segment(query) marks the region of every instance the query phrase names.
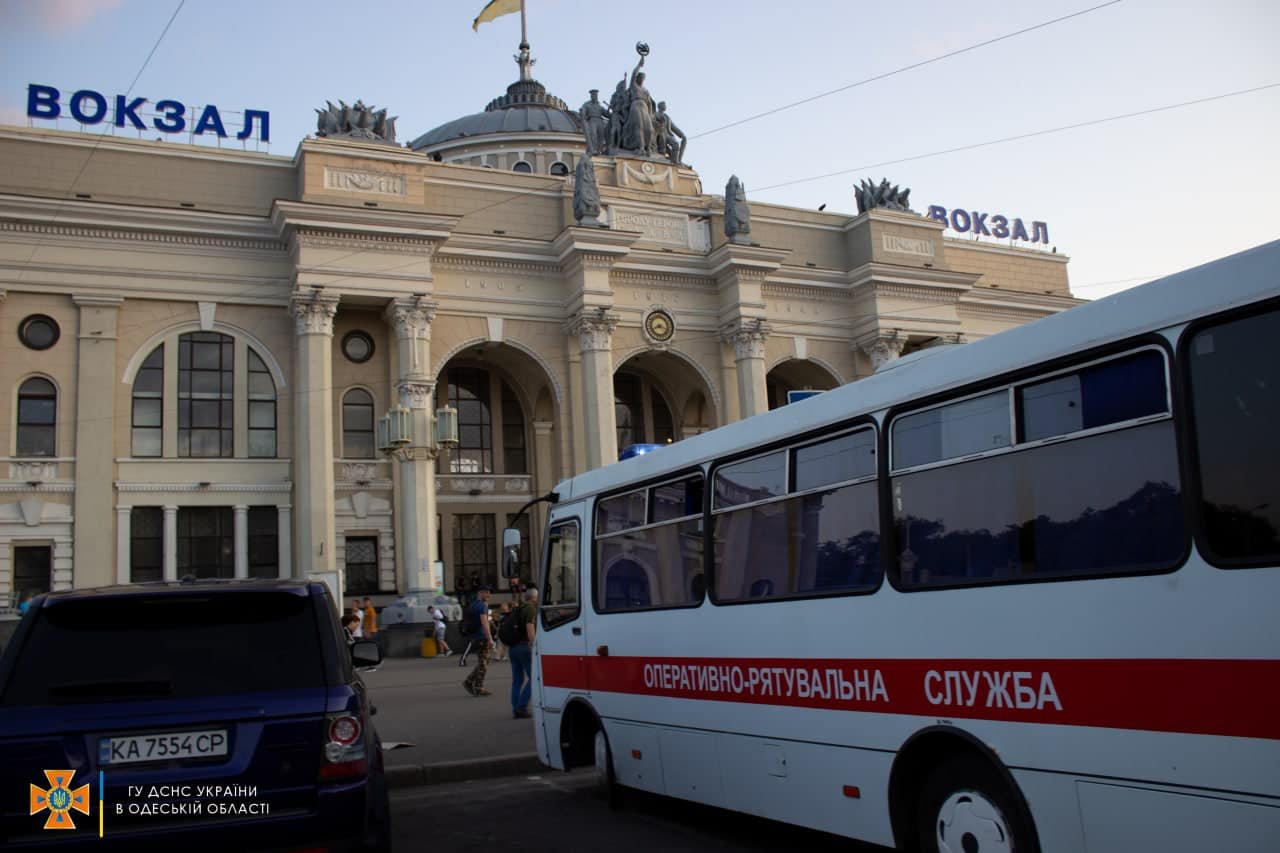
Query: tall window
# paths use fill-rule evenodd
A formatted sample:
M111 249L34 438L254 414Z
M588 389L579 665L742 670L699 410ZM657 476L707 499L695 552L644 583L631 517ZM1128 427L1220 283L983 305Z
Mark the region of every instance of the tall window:
M161 507L134 507L130 513L130 578L132 582L158 581L163 579L163 511Z
M495 520L493 514L462 514L454 516L454 567L455 577L478 577L480 583L495 587L497 575Z
M179 507L177 521L177 566L179 577L191 574L199 578L234 578L234 529L233 508L229 507Z
M164 345L159 345L144 361L135 379L133 388L132 411L132 457L160 457L162 453Z
M618 451L634 444L645 443L665 444L675 440L674 418L666 400L655 385L647 378L635 373L619 372L614 376L615 412Z
M362 389L353 389L344 394L342 409L342 437L343 447L342 454L344 458L375 458L374 415L374 401L372 395Z
M379 577L377 553L378 537L345 537L345 555L346 583L347 590L352 593L373 593L379 590Z
M178 456L183 457L232 457L234 448L233 390L234 386L234 346L232 337L212 332L192 332L179 337L178 438Z
M253 349L248 349L248 441L250 457L275 457L277 453L277 422L276 391L273 379L263 360Z
M49 380L34 376L20 386L18 400L16 456L56 457L56 420L57 400L55 387Z
M37 546L14 546L13 551L13 580L14 588L19 600L29 594L33 595L49 592L52 587L52 547L45 545Z
M253 506L248 509L247 523L248 531L248 573L251 578L276 578L279 574L279 561L277 507L271 506Z
M526 448L525 423L522 408L512 388L504 381L500 381L501 389L501 397L504 474L528 474Z
M450 460L450 473L493 473L492 432L489 373L483 370L472 368L456 368L448 371L449 404L458 411L459 444Z

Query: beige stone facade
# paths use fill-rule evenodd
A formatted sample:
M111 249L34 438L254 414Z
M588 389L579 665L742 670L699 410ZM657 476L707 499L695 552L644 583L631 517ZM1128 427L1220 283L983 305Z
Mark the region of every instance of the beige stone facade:
M696 171L655 161L595 157L605 228L574 225L572 169L584 152L572 138L472 140L448 153L361 142L307 139L291 158L53 131L0 128L0 573L0 603L43 586L66 588L203 574L245 576L338 571L348 591L385 595L410 588L439 559L449 590L460 573L496 580L500 532L520 506L567 476L615 460L622 444L677 440L784 403L786 390L830 388L870 374L885 361L921 347L975 340L1071 306L1065 256L943 238L942 225L912 214L878 211L856 216L753 203L749 243L726 242L723 199L704 193ZM416 441L394 458L377 454L371 423L396 404L410 410ZM447 403L459 411L461 448L437 453L430 440L434 411ZM57 327L56 344L33 350L30 318ZM537 554L540 513L534 512L531 553ZM673 328L646 323L658 311Z

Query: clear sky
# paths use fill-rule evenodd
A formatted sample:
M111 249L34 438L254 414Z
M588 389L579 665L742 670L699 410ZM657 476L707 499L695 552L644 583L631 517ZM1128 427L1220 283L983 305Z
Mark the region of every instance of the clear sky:
M856 213L851 186L864 177L910 186L912 206L922 213L932 204L1048 222L1052 245L1071 257L1071 284L1078 296L1092 298L1280 237L1280 88L966 151L878 166L889 161L1280 83L1280 3L1275 0L1129 0L710 135L698 135L739 119L1101 4L1106 0L1027 0L997 4L904 0L874 4L849 0L650 0L628 3L581 0L528 0L529 34L539 80L575 108L597 87L604 96L636 62L635 42L650 44L647 87L691 138L684 158L701 174L705 191L720 193L730 173L740 175L750 199ZM178 0L0 0L0 123L25 125L26 87L32 83L184 102L270 111L273 154L292 155L327 98L389 107L404 142L453 118L479 111L517 77L518 14L470 29L485 1L187 0L131 91L132 81L178 5ZM764 189L841 169L850 174Z

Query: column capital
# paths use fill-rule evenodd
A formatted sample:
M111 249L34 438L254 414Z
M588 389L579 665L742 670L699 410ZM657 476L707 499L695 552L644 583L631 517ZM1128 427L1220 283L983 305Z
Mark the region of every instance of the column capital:
M234 513L239 514L247 514L250 506L242 504L238 504L233 506Z
M535 435L545 435L549 434L553 431L554 423L553 421L535 420L531 422L535 433Z
M581 352L598 351L608 351L611 346L611 336L619 320L618 316L610 313L603 305L593 309L583 309L568 320L564 327L567 334L578 336Z
M397 299L389 303L384 313L385 321L395 329L398 339L430 340L431 325L436 315L438 303L423 296L417 296L408 298Z
M309 292L296 290L291 297L289 309L295 320L295 333L299 336L314 334L333 336L333 322L340 296L324 293L319 290L314 289Z
M179 507L175 505L163 505L162 508L165 514L172 514L176 515L179 509Z
M395 385L401 405L409 409L427 409L435 386L435 382L418 380L401 380Z
M762 360L765 356L764 348L766 339L773 330L763 319L742 318L721 327L720 334L723 342L733 344L735 351L735 361L751 358Z
M881 334L855 342L853 348L861 351L869 357L872 362L873 370L877 370L886 363L899 357L906 343L906 338L895 330L888 333Z

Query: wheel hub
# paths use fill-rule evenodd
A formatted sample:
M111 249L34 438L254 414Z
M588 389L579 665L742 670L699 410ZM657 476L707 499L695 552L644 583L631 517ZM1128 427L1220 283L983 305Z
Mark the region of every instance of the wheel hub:
M953 794L942 804L937 821L937 849L942 853L1012 853L1013 848L1006 820L996 805L980 793L967 791Z

